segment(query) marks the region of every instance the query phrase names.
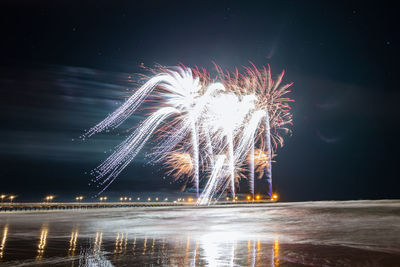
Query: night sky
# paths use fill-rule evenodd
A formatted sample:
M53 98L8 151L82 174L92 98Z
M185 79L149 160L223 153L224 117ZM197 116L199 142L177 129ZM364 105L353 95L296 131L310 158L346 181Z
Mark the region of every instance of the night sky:
M155 63L172 66L181 62L188 66L202 66L212 71L212 60L226 69L248 65L250 60L259 66L270 64L274 76L286 69L285 82L294 82L292 96L296 101L293 105L293 135L286 137L285 146L279 150L273 169L274 186L284 201L400 198L400 180L397 174L398 120L398 70L396 62L398 43L397 9L380 1L374 3L346 1L276 1L272 2L188 1L184 2L164 1L27 1L13 0L0 2L0 123L0 193L17 193L20 200L38 200L48 193L52 193L66 200L79 193L88 195L96 193L100 189L89 186L89 171L102 161L113 147L123 140L123 130L134 126L142 117L134 117L112 133L98 135L84 143L78 139L80 135L116 108L138 84L135 74L141 72L140 63L151 66ZM140 156L122 174L109 189L108 193L153 191L176 192L180 186L164 176L161 166L149 166Z

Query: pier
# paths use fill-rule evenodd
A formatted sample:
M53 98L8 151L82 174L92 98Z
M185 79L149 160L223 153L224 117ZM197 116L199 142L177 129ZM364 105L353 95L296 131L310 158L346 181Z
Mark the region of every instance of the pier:
M162 202L107 202L109 203L101 202L89 202L85 203L0 203L0 212L21 211L32 211L55 210L65 210L84 209L107 208L117 208L140 207L158 207L177 206L194 205L194 203L184 203Z
M50 203L45 202L39 203L0 203L0 213L8 212L21 211L36 211L77 210L85 209L108 208L124 208L147 207L180 207L184 206L191 207L197 206L195 202L163 202L158 202L85 202L87 203L82 202L78 203L74 202L68 203L56 203L58 202ZM214 203L210 204L210 206L231 205L250 205L266 203L272 203L276 201L268 200L261 200L259 201L221 201ZM203 207L208 207L206 206L200 206Z

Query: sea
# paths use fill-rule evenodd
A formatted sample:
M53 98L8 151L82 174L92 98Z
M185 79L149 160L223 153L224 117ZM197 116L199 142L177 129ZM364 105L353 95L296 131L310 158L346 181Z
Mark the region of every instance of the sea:
M361 200L359 201L330 201L206 206L110 208L52 211L21 211L0 213L0 266L7 266L400 266L400 200Z

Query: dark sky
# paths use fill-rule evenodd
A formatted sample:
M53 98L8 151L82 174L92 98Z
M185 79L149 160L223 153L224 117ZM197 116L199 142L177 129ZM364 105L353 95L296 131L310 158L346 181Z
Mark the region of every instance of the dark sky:
M18 194L21 200L37 200L46 194L53 193L65 199L82 192L89 195L99 189L88 186L89 177L86 173L104 159L105 153L124 139L118 135L122 130L97 136L86 142L78 142L79 135L114 110L136 85L134 73L140 72L139 63L151 66L155 63L174 65L181 62L189 66L199 65L212 70L212 60L227 69L247 65L250 60L259 66L270 64L274 75L286 69L285 82L294 82L292 97L296 100L292 108L294 118L293 135L286 138L286 144L278 153L273 169L274 186L283 199L291 201L306 200L400 198L400 181L395 167L397 163L398 85L397 51L398 43L397 9L380 1L373 3L366 1L254 1L184 1L24 1L14 0L0 2L0 110L1 131L0 136L0 192ZM110 188L109 192L173 191L180 187L164 177L161 168L146 165L144 159L140 158L129 166ZM126 129L142 118L135 117L123 125Z

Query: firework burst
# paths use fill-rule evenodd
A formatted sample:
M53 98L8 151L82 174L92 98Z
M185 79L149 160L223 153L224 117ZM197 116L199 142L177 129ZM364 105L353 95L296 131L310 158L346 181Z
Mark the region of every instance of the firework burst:
M273 81L269 66L258 69L252 63L242 75L237 69L233 72L225 71L216 65L217 74L214 78L204 69L181 66L168 68L161 66L149 70L153 76L141 76L146 82L123 105L98 124L84 134L84 138L99 132L117 127L133 114L146 98L153 104L152 111L148 116L107 159L92 172L93 180L103 186L103 192L120 173L134 158L148 141L153 137L155 145L151 154L153 163L164 162L170 175L177 179L184 179L193 183L199 197L200 179L208 179L198 204L208 204L209 200L228 191L234 196L240 178L249 177L250 191L254 194L254 176L265 177L269 185L268 193L272 193L271 160L277 148L283 145L283 135L291 132L288 127L292 122L289 103L294 101L284 96L289 92L290 84L281 85L284 71Z

